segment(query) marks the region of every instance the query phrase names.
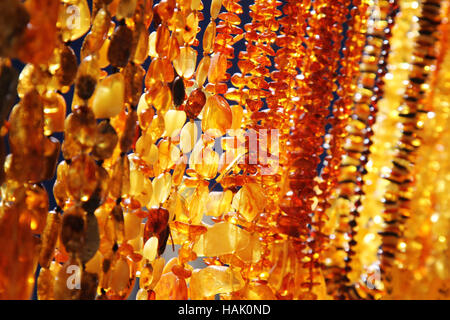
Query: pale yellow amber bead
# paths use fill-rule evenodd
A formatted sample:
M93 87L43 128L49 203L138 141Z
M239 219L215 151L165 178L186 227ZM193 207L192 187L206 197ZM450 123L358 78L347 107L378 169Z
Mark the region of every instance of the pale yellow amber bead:
M173 60L173 65L178 75L186 79L191 78L194 73L196 64L197 56L197 52L191 47L182 47L179 54L177 58Z
M211 16L212 19L216 19L218 16L220 12L222 5L222 1L224 0L212 0L210 8L210 12Z
M221 215L230 211L231 207L231 202L233 198L233 193L229 190L225 190L227 191L221 192L214 191L209 193L208 200L206 204L206 215L217 217L221 216Z
M92 108L96 118L109 118L113 117L117 115L124 110L124 93L125 88L124 79L123 75L120 73L116 73L103 79L98 85L93 98L93 103Z
M186 114L184 111L172 110L168 110L166 114L164 116L165 128L165 132L163 136L167 136L173 138L177 136L180 132L182 128L186 121Z
M150 237L146 242L143 249L143 258L148 260L149 262L153 262L157 256L158 242L158 238L156 237Z
M183 127L180 134L180 147L181 151L185 154L191 152L198 138L198 130L197 125L193 122L187 122Z
M239 271L234 271L230 268L225 266L209 266L202 269L195 269L193 270L190 282L190 287L191 299L196 300L222 293L228 293L238 291L244 287L245 283Z
M139 236L140 232L140 228L142 219L137 216L137 215L130 212L128 212L124 214L124 224L125 240L130 240L134 239Z

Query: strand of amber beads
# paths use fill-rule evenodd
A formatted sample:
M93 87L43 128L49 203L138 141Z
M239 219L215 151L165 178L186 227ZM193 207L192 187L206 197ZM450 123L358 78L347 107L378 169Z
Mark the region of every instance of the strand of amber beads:
M422 103L426 90L423 86L427 82L430 66L436 58L434 46L437 40L436 32L440 23L440 1L425 1L422 5L422 10L419 20L419 34L416 39L416 44L413 55L412 69L410 73L406 90L402 103L399 108L400 121L402 133L396 147L396 152L390 174L386 179L390 182L383 199L385 209L384 214L385 227L381 234L382 238L382 243L379 250L381 275L385 283L385 289L389 295L391 291L390 283L392 279L390 271L393 265L399 239L404 234L403 226L406 219L410 216L409 205L413 180L413 169L417 150L421 144L417 132L421 128L420 121L423 110Z
M351 263L354 252L352 248L356 245L355 236L357 232L356 226L363 195L362 187L363 177L366 171L365 167L369 156L373 124L376 118L377 109L376 104L382 94L382 80L385 74L389 50L389 39L396 14L398 9L396 1L384 1L371 8L372 12L366 37L366 42L363 53L360 69L361 74L358 80L358 87L356 91L352 115L352 119L346 128L348 135L347 141L344 147L346 153L343 159L339 181L338 198L336 206L338 210L336 212L339 223L335 240L337 246L342 245L341 249L344 256L338 264L344 263L339 274L333 277L341 283L337 293L339 298L343 298L347 291L351 288L347 274L351 272Z

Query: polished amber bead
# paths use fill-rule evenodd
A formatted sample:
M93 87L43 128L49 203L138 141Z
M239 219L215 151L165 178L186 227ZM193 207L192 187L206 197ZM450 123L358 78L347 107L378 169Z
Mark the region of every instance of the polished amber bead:
M111 38L110 43L108 49L108 59L111 65L118 68L122 68L126 66L131 55L132 51L132 45L133 33L131 29L127 25L123 24L118 26L115 30Z
M206 96L204 92L200 89L196 89L191 92L191 93L188 98L184 109L189 119L196 119L198 115L199 115L203 108L206 103Z
M227 130L231 128L232 122L232 112L230 107L228 103L222 96L218 95L213 95L208 98L203 112L202 123L202 130L207 133L211 136L220 136L225 134Z

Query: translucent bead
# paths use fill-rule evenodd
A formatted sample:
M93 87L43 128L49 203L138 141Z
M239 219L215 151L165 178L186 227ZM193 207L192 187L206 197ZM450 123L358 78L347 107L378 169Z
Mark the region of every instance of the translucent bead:
M140 32L136 49L135 54L133 59L134 63L139 64L143 64L149 55L149 34L147 30L143 28Z
M222 0L212 0L210 10L210 14L212 19L216 19L218 16L220 12L222 5Z
M80 252L84 244L86 235L86 230L85 211L81 207L77 206L72 206L64 212L62 217L61 234L61 240L67 252L74 253Z
M162 257L157 258L152 264L153 270L153 275L152 280L149 286L149 289L153 289L156 285L160 279L163 272L163 269L165 265L165 259Z
M125 87L124 78L121 73L116 73L103 79L99 84L96 91L93 99L92 108L96 118L109 118L113 117L117 115L124 110L125 94Z
M145 94L142 94L139 101L137 109L137 112L139 123L141 130L146 131L150 125L153 120L154 114L154 110L148 105L146 101Z
M206 204L206 214L211 216L218 217L227 212L231 210L231 202L233 198L233 193L229 190L225 190L227 191L221 192L214 191L209 193L208 200Z
M122 68L126 66L130 57L132 50L133 31L126 25L124 24L118 26L115 30L111 38L109 47L108 48L108 59L111 65L118 68Z
M191 44L194 40L197 34L199 20L197 15L195 12L191 12L186 18L186 23L184 28L183 37L184 42L188 44Z
M91 32L86 36L85 41L83 45L82 51L86 50L88 54L96 53L102 47L104 47L104 42L106 41L107 37L111 24L111 18L108 12L105 8L100 8L97 12L93 21L92 24ZM105 47L108 48L108 46Z
M153 196L152 203L156 204L157 205L165 202L169 195L170 194L172 178L170 174L168 173L162 173L152 181L153 187Z
M131 148L135 140L134 141L136 134L137 118L137 114L135 110L132 110L128 112L124 129L121 136L119 141L120 149L122 152L127 153Z
M136 10L137 0L120 0L117 10L116 15L116 19L121 20L127 18L131 18Z
M189 218L192 224L200 224L203 218L205 211L206 202L208 201L209 191L208 185L203 184L199 184L195 190L190 200L189 207L188 206Z
M67 189L70 195L75 199L83 201L87 201L95 190L97 186L97 181L98 177L97 172L97 165L93 159L89 156L85 154L80 155L75 157L70 164L67 173Z
M180 155L180 151L176 145L168 140L161 140L158 145L158 163L161 170L165 170L170 169L178 162Z
M205 179L213 179L217 174L218 167L219 163L219 155L209 146L205 146L201 138L196 144L193 149L189 159L189 167L195 170L199 175Z
M211 21L205 30L203 37L203 50L205 55L211 53L213 49L214 42L216 35L216 25L214 21Z
M164 111L170 108L173 102L172 98L172 94L170 89L167 85L160 81L158 81L149 90L146 95L147 103L153 105L157 111Z
M188 118L192 120L197 118L206 103L206 96L204 92L200 89L195 89L190 94L185 106L185 111L188 117Z
M216 53L212 55L208 71L208 81L213 84L217 84L219 82L225 79L225 77L227 69L227 59L225 55L221 53Z
M37 281L37 294L38 300L53 300L54 296L53 292L54 290L54 278L55 278L53 273L50 269L43 267L41 267Z
M17 58L26 63L32 63L37 65L42 64L46 64L52 55L57 42L57 25L60 3L56 1L37 0L39 1L29 1L25 2L25 6L29 14L30 19L26 16L22 10L18 11L17 21L20 29L21 24L25 23L26 27L25 31L20 40L20 46L17 52Z
M130 275L131 271L128 263L126 259L120 258L114 265L112 271L109 285L112 291L120 295L127 291L130 285Z
M191 47L180 47L180 53L177 58L173 60L173 65L178 75L186 79L191 78L194 73L197 59L197 52Z
M213 137L223 136L231 127L232 123L232 112L230 107L227 101L222 97L218 95L213 95L208 98L203 112L202 123L202 131Z
M61 226L61 217L59 213L53 211L48 213L45 228L41 236L41 246L39 256L39 264L44 268L48 268L53 257L56 246L57 240L58 240L59 230Z
M144 207L151 199L153 192L153 187L151 181L139 170L134 167L131 161L130 172L130 189L129 193L135 199Z
M92 259L91 259L86 263L85 270L90 273L100 274L101 270L101 266L103 258L103 257L100 251L98 250Z
M202 269L195 269L193 270L190 282L190 287L191 299L196 300L215 295L219 293L229 293L234 291L238 291L244 287L245 283L238 271L233 271L231 268L223 266L208 266Z
M77 300L79 297L81 285L81 277L82 269L78 262L71 259L66 262L58 272L55 278L54 289L54 300Z
M97 291L99 279L98 275L95 273L90 273L85 270L83 270L81 278L81 284L79 300L94 300L97 294Z
M178 277L172 272L164 273L156 286L155 286L154 290L156 295L156 299L161 300L187 300L188 296L188 289L185 280Z
M95 160L102 160L107 159L111 157L118 142L118 138L117 134L115 130L112 126L109 121L103 121L100 122L97 126L96 138L96 142L92 150L92 155Z
M133 106L137 106L142 93L144 74L145 76L145 70L139 65L133 63L129 63L124 69L123 71L125 87L125 101L129 103Z
M156 50L156 46L157 32L155 31L149 35L149 56L153 58L154 58L158 56L158 54Z
M85 106L75 106L72 113L66 118L65 123L65 133L66 139L72 139L84 150L89 152L95 143L96 123L95 119L94 114L91 109Z
M233 199L233 202L238 202L235 206L239 212L247 221L251 222L258 215L263 212L266 205L267 200L264 191L261 186L255 183L246 183L235 195L235 199Z
M60 132L64 131L64 122L66 114L66 104L65 100L63 96L55 92L49 92L42 97L43 104L44 108L44 135L48 136L55 132Z
M77 58L72 48L64 44L60 52L59 61L59 67L56 71L55 74L58 79L59 83L63 86L68 86L72 85L76 77L77 72L78 68Z
M63 42L73 41L81 37L89 30L91 17L89 6L87 0L76 0L60 6L58 21L61 30L62 38Z
M276 297L272 290L268 285L262 283L252 282L245 286L244 293L245 298L249 300L276 300Z
M134 239L139 236L140 230L141 220L143 220L136 215L131 212L128 212L124 214L124 226L125 238L126 240L130 240Z
M138 153L142 160L143 160L150 165L151 165L155 164L158 160L158 155L159 151L157 146L151 143L152 140L150 134L146 135L144 135L139 138L136 144L136 152Z
M119 205L115 205L110 212L110 213L106 222L105 229L105 234L110 241L115 242L120 244L123 243L124 239L125 226L124 225L124 219L122 207Z
M164 136L168 137L173 138L180 134L180 132L182 128L186 121L186 114L184 111L170 110L164 115L165 127L165 131Z
M84 264L93 258L99 247L100 241L100 236L98 224L96 216L92 213L87 213L85 218L86 224L86 234L84 244L79 256L82 263Z
M158 238L156 237L150 237L146 242L143 249L143 255L144 259L148 260L149 262L153 262L155 259L157 255L158 243Z
M185 154L189 153L193 148L198 138L198 130L197 125L193 122L187 122L183 127L180 134L180 147L181 151Z
M168 56L170 33L169 29L164 25L160 25L157 30L156 33L155 45L156 51L160 58L163 58Z

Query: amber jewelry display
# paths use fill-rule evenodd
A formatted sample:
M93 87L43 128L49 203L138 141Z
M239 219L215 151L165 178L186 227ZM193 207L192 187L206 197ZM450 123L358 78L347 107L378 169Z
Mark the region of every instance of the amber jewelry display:
M0 299L79 300L277 300L450 299L449 229L450 223L450 50L450 0L4 0L0 2L0 192Z

